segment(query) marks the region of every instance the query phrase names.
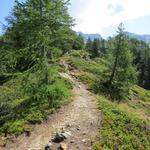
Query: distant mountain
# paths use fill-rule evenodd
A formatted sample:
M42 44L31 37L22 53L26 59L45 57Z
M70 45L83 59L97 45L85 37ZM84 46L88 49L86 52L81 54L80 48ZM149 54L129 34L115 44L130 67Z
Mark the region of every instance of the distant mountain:
M142 35L129 32L127 32L127 35L132 38L135 38L139 40L145 41L145 42L150 44L150 35ZM86 42L87 41L89 37L91 40L98 39L102 39L102 36L99 34L98 33L94 34L86 34L82 32L77 32L77 35L81 34Z
M133 33L127 32L127 35L132 38L135 38L139 40L145 41L146 43L150 43L150 35L141 35Z
M102 39L101 35L99 34L86 34L81 32L77 32L78 35L81 34L86 42L87 41L89 37L91 40L98 39Z

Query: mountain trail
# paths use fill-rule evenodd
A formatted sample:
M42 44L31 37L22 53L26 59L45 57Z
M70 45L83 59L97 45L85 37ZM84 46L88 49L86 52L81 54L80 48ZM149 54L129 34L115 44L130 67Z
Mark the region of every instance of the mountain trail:
M25 136L24 134L13 140L13 142L9 142L4 149L3 147L2 150L45 150L45 146L48 144L51 148L51 150L57 150L61 143L62 146L63 144L64 149L71 150L91 150L93 142L98 138L98 132L100 125L101 113L97 108L97 102L96 97L92 93L88 91L86 85L85 85L77 80L73 75L75 73L72 69L72 71L68 71L68 73L59 73L64 77L70 79L73 83L74 87L73 90L74 96L72 102L66 105L61 107L55 114L50 115L50 117L40 125L35 125L34 129L30 136ZM50 140L54 137L55 137L55 134L60 132L66 134L65 139L60 143L55 143Z

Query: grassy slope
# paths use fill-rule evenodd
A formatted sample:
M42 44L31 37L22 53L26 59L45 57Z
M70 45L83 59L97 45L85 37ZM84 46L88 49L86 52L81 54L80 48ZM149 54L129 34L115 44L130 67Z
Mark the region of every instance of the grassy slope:
M99 104L99 109L103 112L104 116L102 123L102 128L100 133L101 139L95 145L93 149L96 150L105 149L109 150L118 149L131 150L133 149L146 150L150 149L150 128L149 124L150 120L150 112L149 108L150 100L150 91L147 91L137 86L135 86L131 92L133 96L133 99L127 102L118 104L111 102L105 97L101 95L98 96ZM58 69L55 73L55 78L53 84L49 85L48 89L49 88L53 97L53 100L56 102L53 108L49 106L49 102L45 99L39 101L35 101L33 97L22 92L22 84L23 74L18 75L16 78L10 80L0 87L0 105L5 104L4 107L5 111L3 115L1 115L0 120L5 120L5 123L0 127L0 131L1 135L7 130L8 134L15 134L17 135L25 131L30 130L29 125L35 123L40 123L44 119L51 113L52 113L63 104L65 103L68 98L70 94L71 84L67 81L61 78L58 74ZM72 66L77 68L81 72L77 75L84 83L88 84L90 89L93 90L94 88L95 80L102 77L102 73L108 63L105 58L98 58L92 61L86 58L86 54L81 51L76 51L64 57ZM36 79L37 75L32 75L30 81L32 84L36 83ZM55 70L57 68L53 68L52 71Z
M42 120L46 119L48 115L52 113L63 104L66 103L71 95L71 91L72 85L70 82L65 79L63 79L59 76L58 71L59 73L59 66L57 65L52 68L50 68L50 70L53 75L53 82L44 89L38 82L39 73L31 74L27 82L24 77L24 73L19 75L0 86L0 120L1 124L0 129L0 135L4 137L4 133L18 135L26 131L30 131L31 130L30 126L31 124L40 123L43 121ZM38 96L42 97L42 93L46 91L45 90L48 90L50 98L49 101L43 97L42 99L38 99ZM31 90L33 86L36 91L36 92ZM50 104L54 104L51 107ZM51 79L52 77L48 77ZM26 84L29 83L28 85Z
M135 86L131 91L132 96L133 94L133 99L123 103L118 103L112 102L107 98L99 94L98 98L99 104L99 110L103 111L104 117L102 121L102 127L100 131L100 135L101 139L97 142L93 148L95 150L102 150L100 149L109 150L149 150L150 148L150 109L149 111L150 105L149 106L150 100L150 91L147 91L142 88ZM91 90L93 90L94 89L95 79L100 78L102 77L102 73L104 69L105 69L108 62L103 58L98 58L94 60L90 61L92 60L87 61L85 52L79 51L77 51L70 54L65 57L70 64L74 67L81 71L78 75L78 76L84 83L88 84Z
M150 149L150 129L147 122L133 112L130 112L125 109L119 107L118 104L111 102L106 98L100 95L99 100L99 109L103 112L104 116L102 123L102 127L100 133L102 137L100 143L96 144L94 149L97 150L104 149L113 150L117 149L122 150L146 150Z

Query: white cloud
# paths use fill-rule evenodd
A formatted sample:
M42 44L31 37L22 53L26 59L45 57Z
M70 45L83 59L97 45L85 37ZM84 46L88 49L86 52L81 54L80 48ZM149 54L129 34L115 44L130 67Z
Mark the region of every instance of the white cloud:
M72 5L71 8L74 11L73 16L76 20L76 25L73 30L80 31L87 33L95 33L97 32L102 34L103 30L103 28L105 28L112 25L117 25L118 23L136 19L142 16L144 16L150 14L150 0L71 0Z

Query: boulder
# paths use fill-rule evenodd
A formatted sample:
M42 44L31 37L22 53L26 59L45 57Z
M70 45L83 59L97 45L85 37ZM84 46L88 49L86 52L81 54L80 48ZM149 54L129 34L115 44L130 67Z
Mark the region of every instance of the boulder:
M66 139L66 135L65 137L64 133L59 133L57 131L53 139L52 138L52 142L57 143L59 143L65 140Z
M55 136L54 137L53 139L52 137L52 142L57 143L59 143L63 141L69 137L70 135L71 137L71 132L65 132L64 130L60 132L56 132Z

